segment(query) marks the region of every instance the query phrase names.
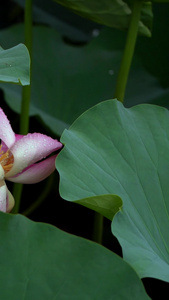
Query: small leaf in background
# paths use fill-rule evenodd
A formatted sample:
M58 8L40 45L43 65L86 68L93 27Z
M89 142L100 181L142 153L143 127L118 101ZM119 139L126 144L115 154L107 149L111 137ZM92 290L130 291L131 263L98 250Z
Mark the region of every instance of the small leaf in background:
M83 17L87 18L104 25L115 28L122 29L127 29L128 27L132 11L132 7L134 0L121 1L115 0L106 0L108 1L102 0L99 1L95 0L75 0L77 1L69 0L54 0L58 3L72 10ZM151 3L144 2L143 7L141 15L141 19L139 23L139 27L138 31L142 34L147 36L151 36L151 28L152 18ZM149 27L146 26L149 25Z
M97 30L102 27L102 25L83 18L64 7L54 1L44 0L33 0L33 20L35 24L41 24L46 25L55 29L63 36L68 38L68 40L78 44L82 44L87 42L93 38L93 29L97 35ZM16 3L23 9L25 8L25 2L22 0L12 0Z
M30 66L30 59L28 51L25 45L21 44L18 45L13 47L9 49L5 50L0 47L0 81L3 82L7 82L19 84L24 85L22 86L31 84L30 83L30 76L29 72Z
M69 129L64 131L61 137L61 141L65 146L56 159L56 167L60 174L60 193L62 198L71 201L75 201L86 198L107 194L114 194L119 196L123 202L123 208L114 216L112 227L113 234L118 238L123 250L124 257L135 269L141 277L151 277L160 279L169 282L169 237L168 233L169 221L169 204L168 200L169 196L168 184L169 172L169 113L167 109L153 105L143 104L127 109L122 104L116 100L110 100L101 103L88 110L77 119Z
M91 300L95 299L100 300L107 299L120 300L118 299L133 300L146 300L150 299L146 293L142 283L138 276L130 266L114 253L99 245L79 237L74 236L64 232L50 225L41 223L35 223L20 215L12 215L0 213L0 264L1 268L0 277L0 291L1 299L23 300L25 299L30 300L37 299L44 300L59 299L57 300L72 299Z

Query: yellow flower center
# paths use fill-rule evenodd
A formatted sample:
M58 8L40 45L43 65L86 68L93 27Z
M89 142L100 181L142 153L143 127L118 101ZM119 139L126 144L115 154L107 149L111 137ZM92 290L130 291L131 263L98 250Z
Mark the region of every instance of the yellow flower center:
M12 154L9 149L4 153L4 151L2 149L2 145L0 145L0 163L4 170L5 174L10 171L13 165L14 159L14 158Z

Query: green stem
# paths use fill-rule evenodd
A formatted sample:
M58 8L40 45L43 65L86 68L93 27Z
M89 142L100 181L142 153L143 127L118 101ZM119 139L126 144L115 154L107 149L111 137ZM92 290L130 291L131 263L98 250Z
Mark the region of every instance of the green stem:
M20 118L20 133L23 134L27 134L29 130L29 110L31 95L31 84L23 87L22 92L22 94L21 113ZM25 3L25 21L24 19L25 27L25 44L29 52L30 58L31 60L32 54L32 2L34 1L30 0L26 0ZM31 64L30 65L30 84L31 82L31 76L32 71Z
M30 65L30 85L28 86L24 86L22 89L22 101L21 105L20 124L20 134L24 135L28 133L29 129L29 110L31 95L31 75L32 71L31 64ZM30 58L31 61L32 53L32 4L33 0L26 0L25 3L25 17L24 21L25 33L24 31L25 37L25 44L29 52ZM14 183L13 191L13 195L15 200L15 206L13 210L13 213L18 213L19 211L20 205L23 186L20 184Z
M100 244L102 244L103 228L103 223L104 217L100 214L96 212L95 211L94 220L93 233L92 240Z
M134 0L132 13L129 27L127 36L126 43L121 63L118 75L114 97L118 99L119 101L123 102L129 73L134 52L137 37L139 21L140 19L141 10L143 1L141 0Z

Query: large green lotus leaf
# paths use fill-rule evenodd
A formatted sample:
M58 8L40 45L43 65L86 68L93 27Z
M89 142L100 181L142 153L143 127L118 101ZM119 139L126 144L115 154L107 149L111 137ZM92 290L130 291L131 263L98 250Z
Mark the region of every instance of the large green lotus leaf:
M114 0L99 0L101 1L93 0L54 0L58 3L72 10L76 13L82 15L80 16L85 17L101 24L115 28L124 29L128 28L132 12L132 6L134 1L128 0L124 1ZM141 17L139 24L139 33L143 34L147 36L151 36L151 29L152 17L151 4L149 1L148 3L144 2ZM146 26L149 25L149 27Z
M112 231L121 243L125 259L130 262L141 277L153 277L167 281L169 281L169 237L168 233L169 223L169 186L168 182L169 174L169 113L167 109L153 105L145 104L139 105L129 109L125 108L121 103L116 100L108 100L97 105L87 111L79 117L69 129L64 131L60 141L65 145L63 149L56 160L56 166L60 174L60 194L65 200L73 201L105 194L114 194L119 196L123 202L123 206L119 213L116 214L113 220Z
M32 63L33 71L32 81L30 115L34 115L39 116L48 127L54 132L59 135L83 112L100 101L111 98L114 92L117 74L125 41L125 33L108 28L104 28L98 37L94 39L88 44L82 47L73 46L64 43L61 37L55 30L45 27L34 27L34 36L33 59ZM126 93L126 105L132 105L136 103L158 101L158 103L162 103L164 97L166 98L169 93L169 89L164 89L156 78L148 73L143 67L143 64L140 58L136 57L133 62ZM0 83L0 87L4 90L6 101L14 111L20 113L21 97L21 87L14 85ZM23 26L19 25L1 31L1 40L6 47L10 47L24 40L23 33Z
M150 299L146 294L143 286L138 276L130 266L119 257L112 252L97 244L89 241L66 233L48 224L36 223L20 215L8 215L0 212L0 264L1 268L0 277L0 291L1 299L5 300L9 299L16 300L30 300L37 299L44 300L87 299L91 300L96 299L100 300L107 299L124 299L128 300L143 299Z
M15 83L23 85L29 85L30 81L29 75L30 63L30 59L28 51L25 45L21 44L18 45L13 47L9 49L4 50L1 46L0 49L0 81L2 82L6 82Z

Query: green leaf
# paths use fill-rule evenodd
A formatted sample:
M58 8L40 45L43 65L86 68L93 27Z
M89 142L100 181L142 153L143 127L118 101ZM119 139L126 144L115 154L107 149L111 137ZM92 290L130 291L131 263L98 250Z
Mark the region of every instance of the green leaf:
M0 47L0 81L3 82L7 82L19 84L24 85L29 85L30 83L29 73L30 63L30 59L28 51L25 45L21 44L18 45L12 48L5 50Z
M154 7L153 11L154 15L153 34L151 39L146 39L138 38L137 43L136 49L138 56L142 56L142 63L145 69L159 79L160 83L163 88L169 87L168 73L169 65L168 52L169 54L169 43L167 38L166 40L166 36L169 36L169 3L164 4L160 4L154 3ZM160 99L157 95L158 104L161 105L162 101ZM154 90L151 86L151 92ZM169 94L168 97L169 100Z
M83 112L100 101L111 98L114 92L115 85L125 40L125 32L122 32L108 28L103 29L98 37L94 39L88 44L82 47L73 46L65 43L60 35L54 30L48 27L40 27L36 26L34 29L34 41L32 67L33 72L32 77L30 115L38 116L52 131L59 135ZM153 57L158 57L159 53L165 62L165 66L160 66L163 71L163 78L167 78L168 71L167 64L167 59L168 51L164 53L154 40L154 44L150 46L150 39L145 39L141 49L147 49L142 56L138 55L134 58L127 88L126 95L125 104L130 106L137 103L155 101L159 104L162 103L164 98L168 100L169 90L160 85L158 78L159 74L159 64L156 60L156 64L152 63L151 74L145 70L149 67L150 54L153 50ZM22 90L20 86L0 83L0 86L4 92L6 101L13 110L19 113L20 111ZM18 25L1 31L1 39L5 48L24 40L23 33L23 26ZM154 72L158 73L156 79ZM166 46L162 49L167 49Z
M132 5L134 0L119 1L117 0L99 0L101 1L93 0L54 0L58 3L72 10L83 17L91 19L91 20L110 27L121 29L127 29L128 27L132 11ZM151 36L151 28L152 18L151 3L144 2L143 6L140 23L139 24L139 33L147 36ZM149 23L150 27L146 27ZM148 18L148 22L147 21Z
M88 110L76 120L69 130L65 130L61 138L62 143L65 145L63 149L56 160L56 166L60 174L60 193L63 198L72 201L105 194L114 194L119 196L123 202L123 208L114 216L112 227L113 234L117 237L123 249L124 257L135 269L141 277L154 277L162 280L169 281L169 237L168 233L169 221L169 204L168 200L169 194L168 184L169 172L169 113L167 109L152 105L139 105L127 110L121 103L115 100L110 100L101 103Z
M84 25L84 19L79 16L71 11L53 1L45 0L35 0L33 3L33 21L37 24L46 25L50 27L54 28L58 31L65 37L67 37L75 42L82 43L82 44L86 42L91 39L92 34L92 30L101 25L94 23L87 19ZM23 10L25 7L25 1L21 0L14 0L14 2L18 4Z
M0 213L0 263L1 267L0 278L0 288L1 298L5 300L9 299L16 300L29 300L36 299L47 300L56 299L60 300L69 299L92 299L111 299L116 300L121 299L132 300L136 299L143 300L149 299L145 292L143 285L138 276L130 266L119 257L105 248L99 245L81 238L68 234L50 225L41 223L35 223L20 215L12 215Z
M100 196L95 196L82 199L75 201L75 202L91 209L101 214L110 220L112 220L115 214L120 210L122 206L122 202L121 198L116 195L98 195ZM69 200L68 198L67 200Z

